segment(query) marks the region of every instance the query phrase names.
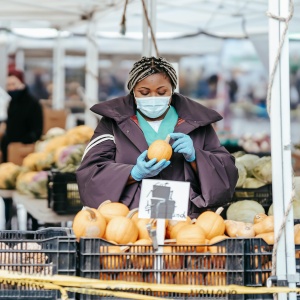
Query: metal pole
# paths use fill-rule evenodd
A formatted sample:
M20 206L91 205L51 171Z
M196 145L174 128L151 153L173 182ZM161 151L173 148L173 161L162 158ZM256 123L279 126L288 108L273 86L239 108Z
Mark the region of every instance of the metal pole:
M143 18L142 17L143 23L143 42L142 55L145 56L156 56L154 45L152 41L151 34L144 12L144 10L142 10L142 14ZM145 5L148 13L148 17L150 21L154 35L155 35L156 31L156 0L145 0Z
M148 7L150 8L150 14L149 12L150 17L150 21L154 35L155 37L156 33L156 13L157 15L156 8L156 0L150 0L150 3L148 3ZM156 54L154 45L152 41L151 35L149 34L150 53L150 56L156 56ZM149 33L150 33L150 29L149 28Z
M53 109L63 109L65 104L65 68L64 63L65 51L62 38L61 36L61 32L58 32L56 43L54 50L53 57L54 62L53 63L53 100L52 105Z
M143 37L143 43L142 52L142 56L150 56L150 41L149 39L150 33L144 12L143 7L142 9L142 19ZM149 4L148 6L148 0L145 0L145 5L148 11Z
M97 36L96 38L97 25L94 20L90 20L89 25L88 23L87 40L86 62L85 85L85 100L86 104L85 117L85 124L93 128L95 128L98 122L95 114L90 111L90 107L98 103L98 55L99 55L98 51Z
M20 70L24 71L25 69L25 59L24 50L22 49L18 49L16 52L15 57L15 61L16 67L19 71Z
M289 51L288 36L286 36L279 63L274 79L272 90L271 111L271 138L272 160L272 178L273 198L275 225L275 235L276 237L283 220L285 211L291 198L292 188L291 140L290 127L289 63ZM276 269L278 280L282 280L289 279L289 275L296 277L295 266L295 252L293 231L293 208L291 210L287 220L285 230L279 242L276 260L277 268ZM281 36L284 29L284 23L270 18L269 21L269 57L270 75L272 70L279 45ZM269 11L275 15L284 16L288 16L289 0L269 0ZM279 300L283 300L287 299L287 294L279 294ZM289 300L296 299L296 293L289 293ZM296 287L295 283L290 283L289 287Z
M0 31L0 87L2 87L5 91L6 89L6 81L8 69L8 49L7 36L6 32Z

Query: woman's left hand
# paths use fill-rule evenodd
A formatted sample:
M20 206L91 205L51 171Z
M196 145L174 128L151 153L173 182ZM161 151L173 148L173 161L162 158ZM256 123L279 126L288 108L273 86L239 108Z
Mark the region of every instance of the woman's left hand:
M193 145L193 142L189 135L188 135L181 133L170 133L169 135L174 141L172 147L174 151L175 152L182 153L186 160L186 161L190 162L195 161L196 157L195 153L195 149Z

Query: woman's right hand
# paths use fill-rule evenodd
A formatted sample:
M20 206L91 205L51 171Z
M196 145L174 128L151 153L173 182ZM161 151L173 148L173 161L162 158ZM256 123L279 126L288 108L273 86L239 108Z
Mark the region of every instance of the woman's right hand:
M170 161L167 161L164 159L156 163L156 158L154 158L149 161L145 161L147 154L147 150L146 150L137 158L137 161L136 165L132 168L131 173L132 178L137 181L140 181L145 178L153 177L157 175L165 168L170 165Z

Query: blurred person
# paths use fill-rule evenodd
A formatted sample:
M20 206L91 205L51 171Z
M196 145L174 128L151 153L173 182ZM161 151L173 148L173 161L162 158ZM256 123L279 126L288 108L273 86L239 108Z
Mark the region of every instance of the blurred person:
M33 96L40 100L41 99L48 99L49 95L49 94L46 87L44 82L43 81L42 74L40 71L34 74L34 81L32 85L30 86L30 90Z
M232 76L230 80L227 81L229 97L230 101L230 103L235 103L237 99L236 98L238 90L238 84L234 77Z
M10 70L7 79L6 88L11 100L8 106L7 113L7 118L5 122L5 130L1 141L2 161L7 162L7 148L10 143L15 142L19 142L27 144L34 143L41 137L43 129L43 118L42 107L38 101L29 91L24 81L24 77L23 72L16 70Z
M209 87L207 78L204 77L205 72L205 68L202 67L200 71L200 73L199 80L197 84L196 95L197 98L206 99L209 97Z
M70 109L72 114L73 113L83 113L86 105L82 99L81 93L83 93L83 87L81 87L80 83L76 81L71 82L67 84L67 89L65 107Z
M218 75L214 74L207 79L208 89L208 93L207 98L210 99L215 99L217 97L218 85Z

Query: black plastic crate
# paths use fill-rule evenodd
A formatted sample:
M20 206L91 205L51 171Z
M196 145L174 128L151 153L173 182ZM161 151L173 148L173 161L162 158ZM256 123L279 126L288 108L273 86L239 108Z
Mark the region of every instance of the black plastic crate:
M48 207L50 208L58 214L64 215L65 214L72 214L76 213L82 209L82 204L80 199L76 177L76 173L62 173L56 170L52 170L48 172Z
M15 272L23 272L28 274L55 275L53 274L68 275L76 275L77 258L76 239L70 229L66 228L50 228L37 231L0 231L0 269ZM18 287L14 285L6 285L0 284L0 299L31 300L50 299L48 300L60 299L60 292L53 290L41 290L27 286ZM74 293L69 294L70 299L75 299Z
M115 253L115 249L110 247L120 247L113 245L102 239L86 238L81 238L79 248L79 276L86 278L91 278L107 280L124 280L133 282L156 283L182 284L201 285L226 285L233 284L244 285L244 243L243 239L227 239L216 244L217 249L217 253L203 252L198 252L203 250L203 246L181 246L177 245L163 246L165 252L161 254L156 253L151 246L127 246L126 252ZM231 299L237 300L244 299L244 295L228 295L224 294L214 295L204 294L204 291L197 291L193 294L188 295L178 293L154 292L146 288L150 286L145 285L145 289L135 292L153 296L159 296L163 298L182 299L220 299L224 300ZM113 299L110 297L102 297L86 295L80 295L78 299L84 300Z
M266 286L267 279L271 276L272 262L272 256L273 246L266 243L263 239L257 238L253 238L249 239L245 239L245 285L250 286L257 287ZM248 300L269 300L273 299L273 294L265 294L263 295L247 295L246 298ZM296 272L300 273L300 245L295 245L296 268Z
M232 199L235 203L235 201L244 200L254 200L258 202L265 207L269 207L272 203L272 184L268 184L258 188L236 188L234 194L233 199Z

